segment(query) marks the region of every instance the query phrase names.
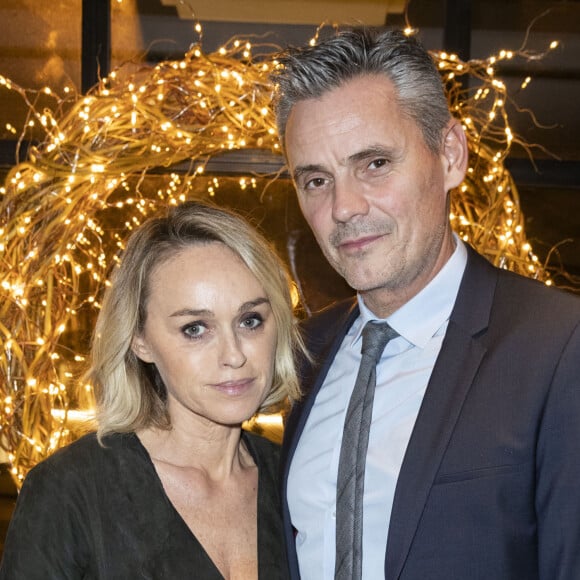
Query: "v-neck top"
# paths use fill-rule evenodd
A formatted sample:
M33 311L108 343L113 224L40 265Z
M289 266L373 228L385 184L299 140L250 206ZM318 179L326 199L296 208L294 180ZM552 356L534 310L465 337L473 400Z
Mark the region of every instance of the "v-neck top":
M27 476L19 495L6 538L0 573L0 580L105 580L161 579L174 580L224 580L222 575L167 496L149 455L135 433L109 435L104 438L105 447L100 446L94 434L86 435L34 467ZM278 446L264 438L244 431L242 437L258 468L258 571L260 580L288 579L287 563L280 514L278 475Z

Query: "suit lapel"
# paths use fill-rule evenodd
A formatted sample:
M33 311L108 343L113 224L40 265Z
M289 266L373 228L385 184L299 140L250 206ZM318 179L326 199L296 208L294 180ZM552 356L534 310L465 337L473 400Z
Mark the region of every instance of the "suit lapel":
M386 577L394 579L399 579L407 557L431 488L466 397L486 350L485 344L480 339L487 329L497 276L493 267L469 248L467 266L441 349L430 379L405 456L397 484L389 529L385 566Z

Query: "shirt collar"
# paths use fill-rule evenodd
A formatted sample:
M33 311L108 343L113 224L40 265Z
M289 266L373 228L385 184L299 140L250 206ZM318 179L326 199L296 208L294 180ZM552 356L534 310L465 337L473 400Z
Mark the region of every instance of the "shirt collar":
M416 295L386 319L378 319L365 305L361 294L357 295L360 314L351 329L352 346L360 339L365 324L371 320L385 321L410 343L421 348L425 347L427 343L448 320L454 305L467 261L467 251L463 242L454 234L456 247L452 255L443 267L431 281Z

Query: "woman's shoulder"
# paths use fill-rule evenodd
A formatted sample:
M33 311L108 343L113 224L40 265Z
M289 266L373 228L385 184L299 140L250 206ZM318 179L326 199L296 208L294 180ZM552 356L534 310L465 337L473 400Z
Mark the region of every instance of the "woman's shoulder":
M124 447L131 446L133 434L117 434L106 436L100 443L95 433L91 432L77 439L71 443L59 449L31 469L26 479L48 478L51 474L56 478L64 481L74 478L79 478L83 479L105 474L108 465L116 464L119 460L119 451Z
M89 433L62 447L61 447L40 462L33 468L32 472L42 470L49 470L76 463L80 461L82 463L86 461L88 457L96 452L99 448L99 444L96 437L96 433Z
M256 449L265 453L270 453L275 454L279 453L280 445L262 434L247 430L243 429L243 437Z
M280 450L280 445L261 435L253 432L244 430L243 433L243 438L246 443L256 462L260 467L264 467L266 465L272 465L277 468L279 460Z

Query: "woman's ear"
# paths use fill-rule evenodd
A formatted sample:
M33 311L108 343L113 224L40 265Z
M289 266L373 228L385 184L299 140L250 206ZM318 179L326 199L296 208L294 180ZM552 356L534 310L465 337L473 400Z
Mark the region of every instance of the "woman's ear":
M131 348L132 352L140 359L145 362L150 363L154 362L152 355L151 350L148 343L142 335L137 335L132 338Z
M446 127L444 137L442 154L442 158L444 165L444 174L445 190L448 191L458 186L463 180L467 171L469 151L467 144L467 140L462 125L455 119L451 119Z

